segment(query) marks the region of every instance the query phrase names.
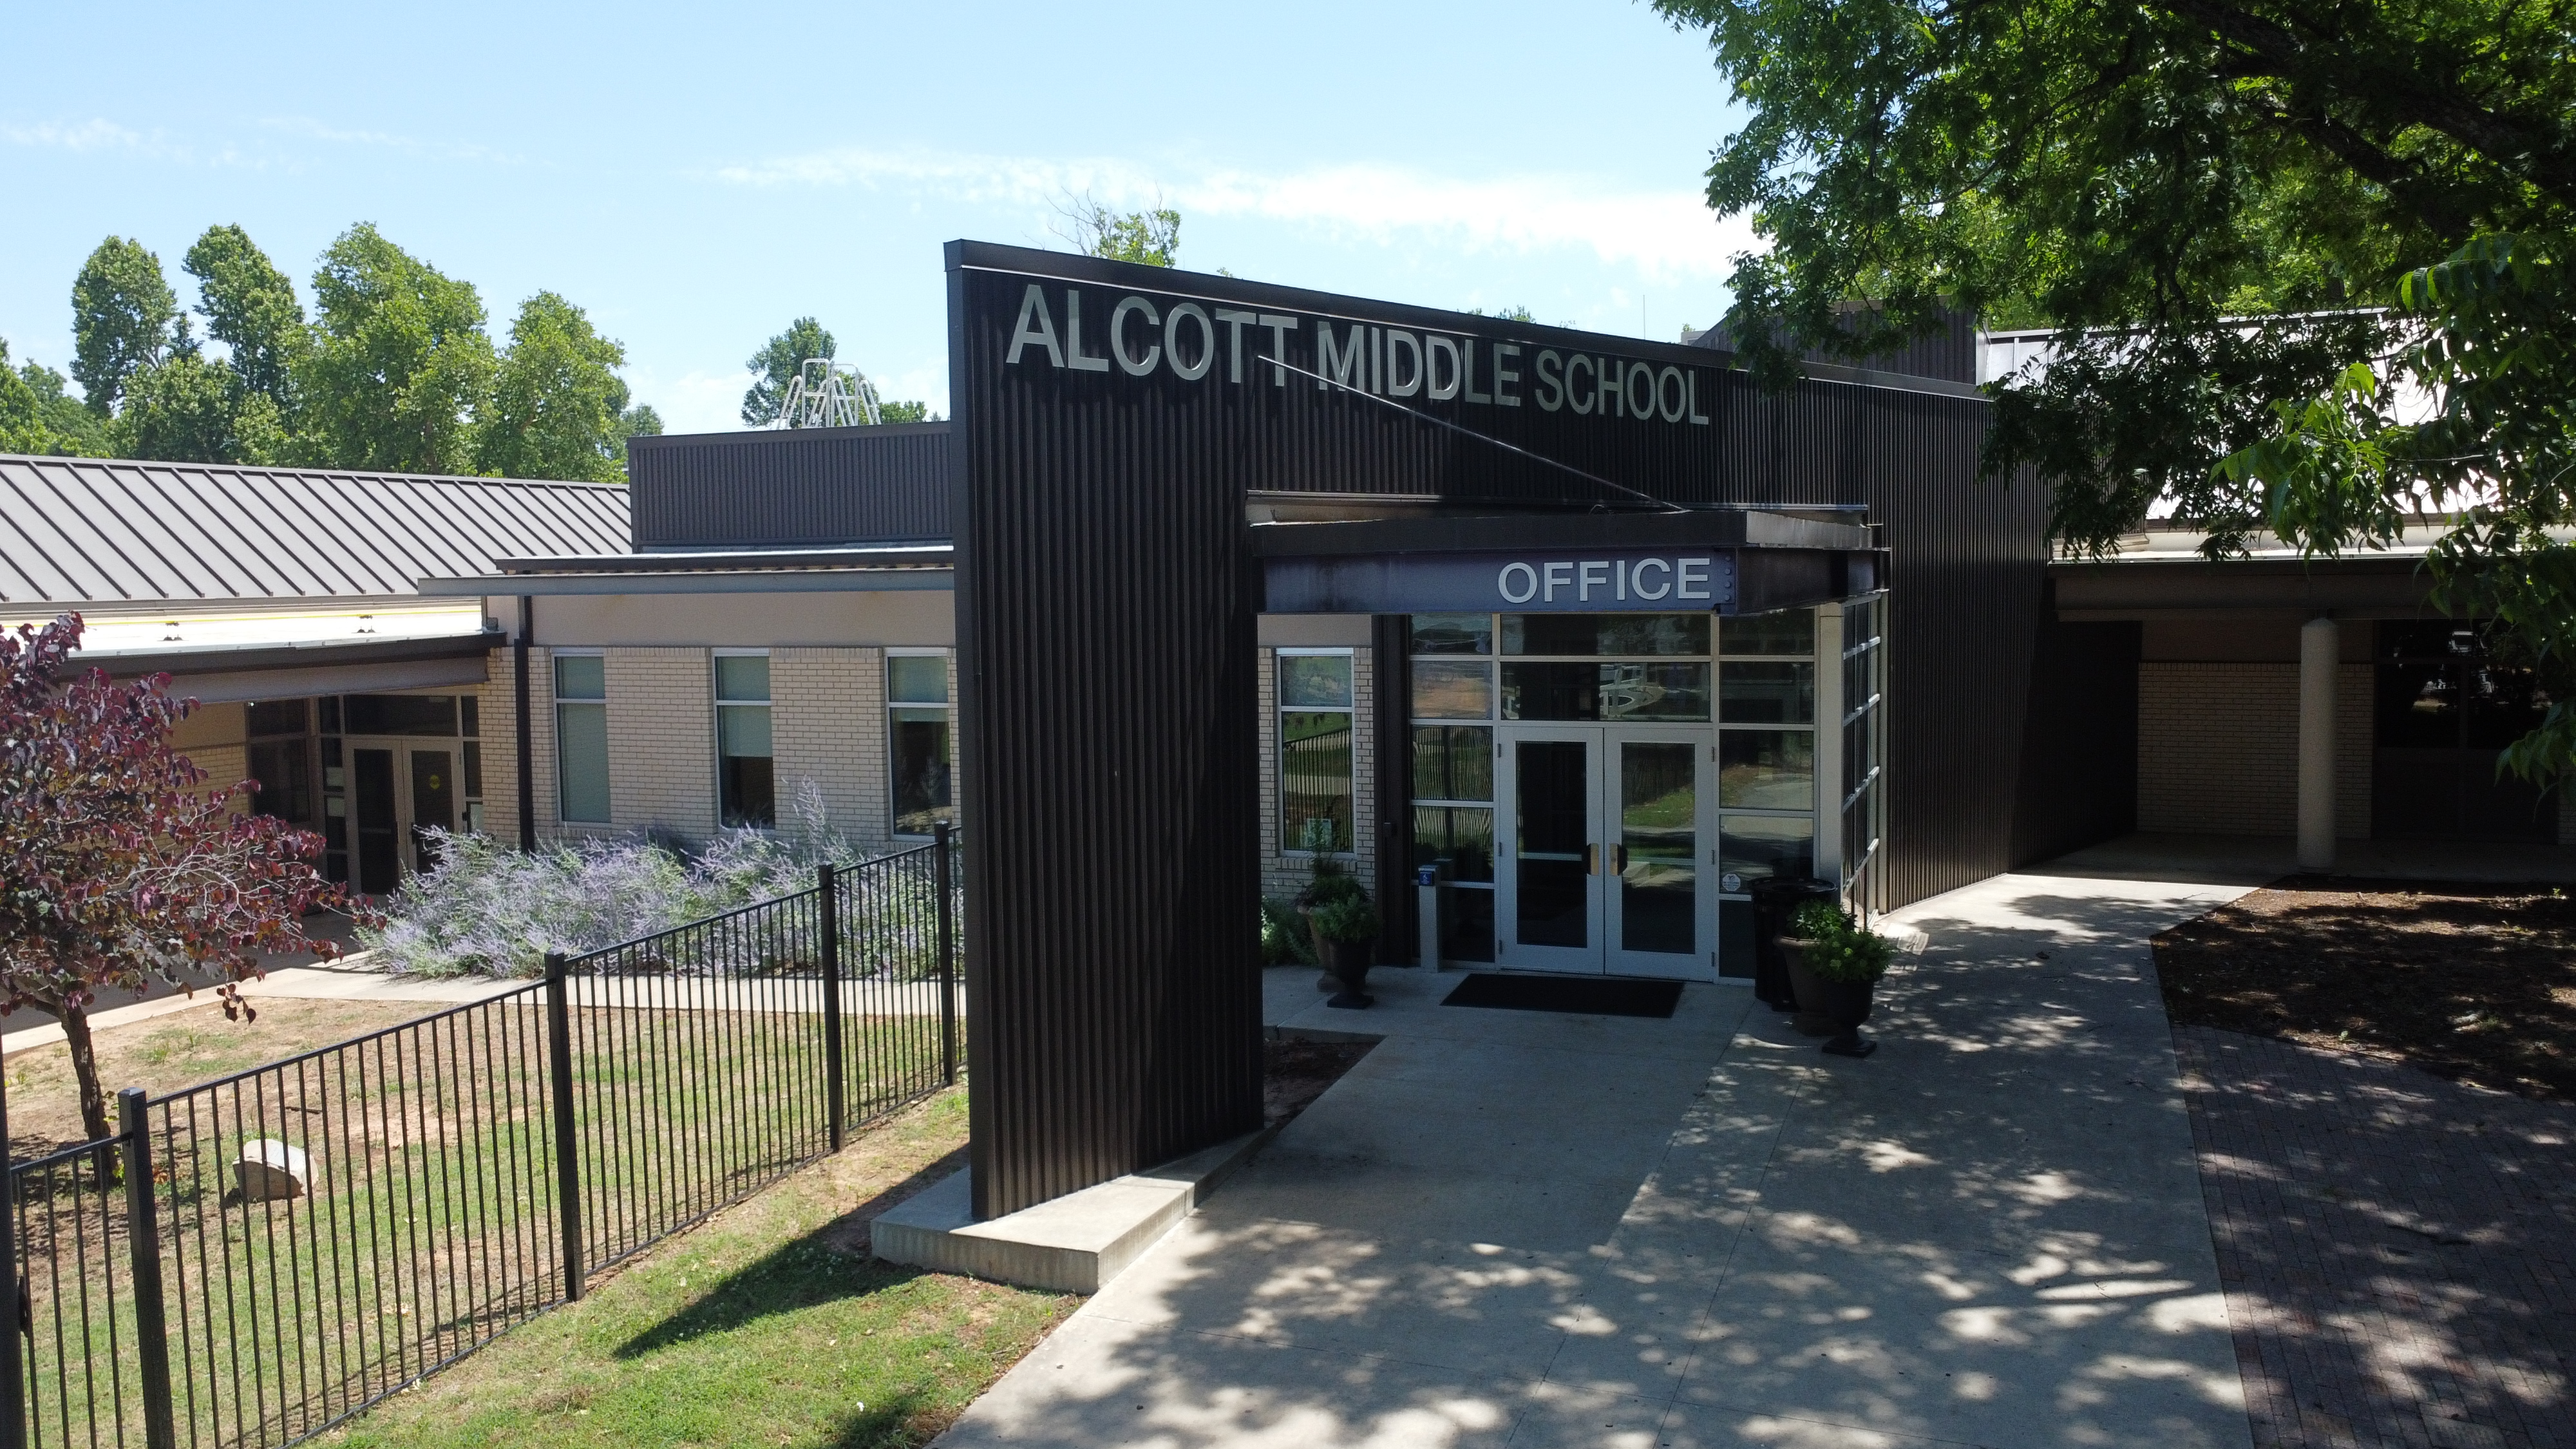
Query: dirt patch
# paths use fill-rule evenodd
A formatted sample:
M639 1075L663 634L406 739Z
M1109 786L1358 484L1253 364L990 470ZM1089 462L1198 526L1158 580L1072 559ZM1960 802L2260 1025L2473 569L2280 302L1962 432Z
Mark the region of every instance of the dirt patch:
M119 1088L136 1087L158 1095L360 1036L446 1008L441 1002L361 1002L264 998L254 1001L256 1020L227 1021L211 993L202 993L204 1005L122 1026L93 1028L102 1084L111 1097ZM12 1153L22 1159L86 1140L80 1124L76 1081L66 1046L58 1043L30 1051L7 1062L8 1120Z
M1375 1042L1319 1041L1281 1036L1265 1043L1264 1105L1266 1125L1277 1125L1293 1118L1368 1054Z
M2308 1046L2401 1061L2449 1079L2542 1100L2576 1102L2576 904L2563 889L2292 877L2152 938L2166 1004L2174 1023L2283 1038Z

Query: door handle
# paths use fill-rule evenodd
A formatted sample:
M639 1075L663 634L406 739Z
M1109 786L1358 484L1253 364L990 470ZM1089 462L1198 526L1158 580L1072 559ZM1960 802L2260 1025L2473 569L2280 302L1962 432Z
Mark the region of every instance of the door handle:
M1629 861L1629 849L1624 843L1614 847L1614 873L1624 875L1628 867Z
M1587 843L1585 850L1585 859L1587 875L1595 875L1599 873L1599 866L1598 855L1599 847L1595 844Z

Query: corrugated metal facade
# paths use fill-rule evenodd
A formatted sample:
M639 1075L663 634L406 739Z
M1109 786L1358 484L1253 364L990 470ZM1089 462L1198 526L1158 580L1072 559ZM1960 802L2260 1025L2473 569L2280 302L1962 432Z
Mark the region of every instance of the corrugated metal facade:
M493 573L500 557L620 552L628 539L627 489L614 485L51 457L0 456L0 604L99 605L123 603L405 596L421 578Z
M1629 497L1541 459L1676 503L1866 503L1895 558L1890 647L1890 891L1906 901L2007 869L2044 561L2044 495L1975 482L1986 405L1970 396L1820 382L1761 398L1721 354L1044 253L958 242L949 253L962 746L977 789L966 798L977 1212L1005 1213L1250 1129L1259 1122L1254 584L1241 541L1245 491L1422 495L1543 505L1635 506ZM1466 353L1467 393L1498 388L1496 349L1509 346L1528 401L1542 349L1624 370L1647 363L1664 397L1657 418L1414 398L1407 405L1542 456L1527 458L1391 408L1260 364L1277 340L1294 366L1320 371L1316 333L1325 326L1438 333ZM1186 365L1076 368L1061 358L1106 359L1113 308L1135 295L1157 315L1239 316L1230 348L1215 327L1174 324L1151 340L1187 342ZM1053 349L1031 342L1043 310Z
M946 539L949 535L949 423L922 423L834 429L786 430L638 438L630 441L630 484L633 500L633 547L638 551Z

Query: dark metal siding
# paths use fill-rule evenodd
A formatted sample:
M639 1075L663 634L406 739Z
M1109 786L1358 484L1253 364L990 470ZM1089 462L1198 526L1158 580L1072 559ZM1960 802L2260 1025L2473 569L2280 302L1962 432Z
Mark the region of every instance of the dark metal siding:
M1236 384L1221 360L1201 381L1003 363L1027 286L1084 289L1091 353L1120 294L1301 314L1288 357L1311 367L1318 315L1522 344L1525 396L1539 347L1691 368L1708 427L1457 404L1413 405L1587 472L1676 502L1865 503L1892 553L1889 887L1904 902L2006 870L2044 560L2045 497L1975 481L1987 405L1975 398L1812 380L1786 396L1761 397L1716 353L964 242L950 253L961 713L968 861L975 1194L979 1214L1008 1212L1254 1128L1259 1120L1254 580L1242 534L1246 489L1634 506L1616 490L1298 377L1271 387L1255 360ZM1402 779L1392 748L1380 756L1380 786Z
M1388 962L1413 962L1418 955L1417 899L1413 876L1411 789L1410 618L1401 614L1372 617L1374 791L1377 817L1377 872L1371 888L1380 906L1382 927L1377 959Z
M950 274L961 743L971 788L964 800L974 1212L999 1216L1261 1126L1255 581L1243 543L1241 495L1224 484L1240 467L1247 443L1228 419L1190 413L1152 395L1086 407L1000 367L1010 314L991 326L993 277L961 270Z
M2132 622L2062 623L2051 609L2044 612L2031 672L2012 854L2016 866L2057 856L2134 830L2136 821L2138 717L2142 625Z
M635 550L943 540L949 536L949 434L947 422L858 428L763 431L634 439L629 446Z

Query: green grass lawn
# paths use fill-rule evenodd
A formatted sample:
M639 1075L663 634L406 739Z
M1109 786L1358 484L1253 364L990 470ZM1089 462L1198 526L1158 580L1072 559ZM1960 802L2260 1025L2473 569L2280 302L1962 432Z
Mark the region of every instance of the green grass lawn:
M961 1164L967 1122L963 1089L946 1091L858 1136L847 1150L804 1169L594 1283L585 1301L550 1312L326 1436L324 1442L354 1446L688 1445L693 1446L909 1446L927 1441L1069 1312L1078 1300L885 1264L866 1256L866 1221Z

